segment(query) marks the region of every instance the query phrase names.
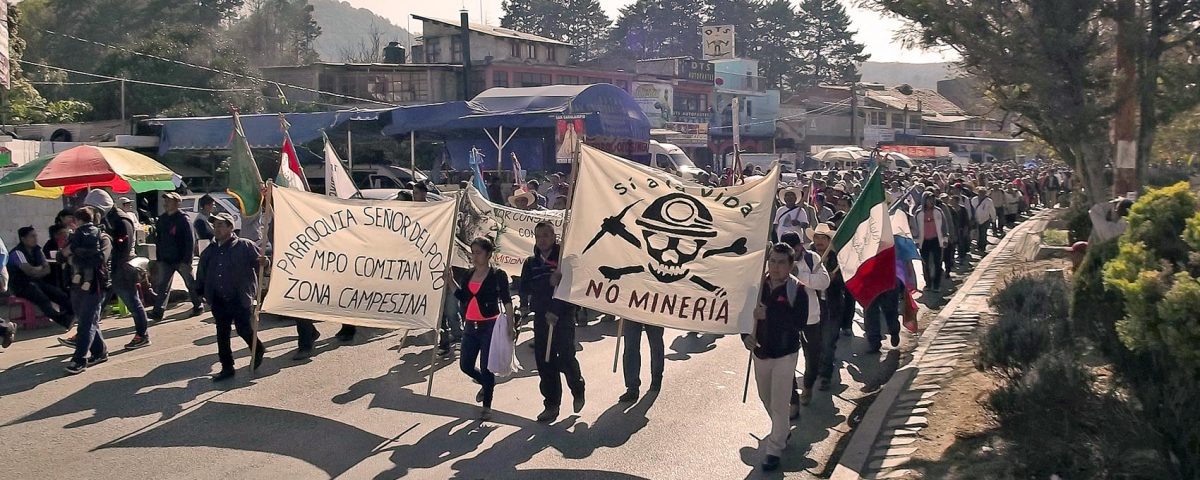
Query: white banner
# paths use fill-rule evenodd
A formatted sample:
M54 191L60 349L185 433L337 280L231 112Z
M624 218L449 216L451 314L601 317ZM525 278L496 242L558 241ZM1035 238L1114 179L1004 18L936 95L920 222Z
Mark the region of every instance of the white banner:
M381 328L435 328L441 315L445 270L449 268L455 212L455 201L414 202L346 200L277 187L273 194L275 217L272 275L263 310L270 313L314 320Z
M563 279L555 293L556 299L645 323L691 331L715 333L739 333L741 323L751 327L762 276L773 202L779 178L778 164L763 178L733 187L713 188L682 182L679 178L584 145L577 184L562 255Z
M556 232L561 236L564 212L560 210L529 211L506 207L489 202L481 193L472 186L468 186L463 208L464 212L459 218L460 223L456 235L456 253L453 266L465 268L470 268L469 245L472 240L479 237L486 237L493 240L497 248L493 256L493 263L511 276L520 276L524 259L532 255L535 243L534 228L539 222L548 221L555 225Z

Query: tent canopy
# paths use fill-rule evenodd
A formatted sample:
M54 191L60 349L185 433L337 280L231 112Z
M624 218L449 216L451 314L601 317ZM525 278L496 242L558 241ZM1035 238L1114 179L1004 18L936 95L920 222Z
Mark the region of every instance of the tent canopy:
M156 118L145 120L146 124L161 127L159 154L164 154L170 150L218 150L228 148L233 128L232 116L173 118ZM290 126L289 132L294 142L303 143L319 138L321 130L333 129L350 120L372 121L378 119L384 109L368 110L349 110L307 113L290 113L285 115ZM243 128L251 148L279 148L283 141L278 114L241 115Z
M516 128L555 128L555 115L577 114L585 116L586 136L603 136L649 142L649 122L633 98L625 91L610 84L587 85L560 85L518 88L491 88L467 102L452 102L396 108L385 113L383 134L393 136L404 135L414 131L446 132L471 129Z

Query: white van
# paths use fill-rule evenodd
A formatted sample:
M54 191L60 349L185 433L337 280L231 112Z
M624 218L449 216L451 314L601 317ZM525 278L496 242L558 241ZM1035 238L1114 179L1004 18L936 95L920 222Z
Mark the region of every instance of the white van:
M661 169L688 180L695 180L698 174L703 172L686 154L682 149L675 145L651 140L649 146L650 166Z

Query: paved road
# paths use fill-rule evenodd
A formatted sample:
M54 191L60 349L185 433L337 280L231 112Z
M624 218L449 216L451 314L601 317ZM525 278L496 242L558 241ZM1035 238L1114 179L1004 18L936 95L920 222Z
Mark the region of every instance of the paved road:
M476 387L458 370L456 362L441 360L434 369L433 397L424 396L432 349L430 335L410 337L401 351L399 332L360 329L359 337L348 345L331 338L338 325L319 324L318 354L305 362L291 361L296 336L292 322L264 319L262 337L268 348L267 360L253 378L245 368L249 356L240 339L234 338L240 372L230 384L214 385L207 376L216 368L215 328L205 316L187 319L179 308L150 328L154 345L138 351L119 351L133 333L130 318L109 318L103 324L112 349L110 361L73 378L62 375L70 351L57 345L52 328L21 333L18 342L0 356L0 437L6 478L451 478L758 478L759 441L769 430L769 422L753 388L746 404L740 403L747 355L738 338L668 332L664 389L629 406L615 404L623 390L622 375L612 372L615 322L595 323L578 331L579 356L588 385L586 407L578 416L565 413L553 425L533 422L541 407L528 330L521 333L520 360L528 369L497 386L492 420L477 421ZM865 357L860 323L855 337L839 343L840 384L830 392L818 392L799 420L780 472L769 477L810 478L828 474L830 456L848 428L847 421L860 398L883 383L902 359L899 349Z

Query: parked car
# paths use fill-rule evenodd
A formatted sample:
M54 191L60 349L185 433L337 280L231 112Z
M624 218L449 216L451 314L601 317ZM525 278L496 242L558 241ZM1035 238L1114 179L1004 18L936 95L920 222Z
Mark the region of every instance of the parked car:
M234 218L234 227L235 231L240 231L242 226L242 217L236 201L232 196L226 193L208 193L215 201L213 214L223 212L228 213ZM192 223L200 213L199 206L199 200L206 194L195 194L183 196L179 207L188 217Z
M411 189L365 189L360 191L364 199L379 200L386 200L409 201L413 201L413 193ZM447 197L430 191L427 195L430 200L435 201L445 200Z

